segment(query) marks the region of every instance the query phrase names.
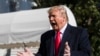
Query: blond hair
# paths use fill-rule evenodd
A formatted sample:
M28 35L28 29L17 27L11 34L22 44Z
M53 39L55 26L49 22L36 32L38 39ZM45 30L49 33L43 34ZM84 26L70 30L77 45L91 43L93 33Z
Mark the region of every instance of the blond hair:
M68 20L67 12L63 5L59 5L51 7L48 11L49 14L53 12L53 11L57 11L61 12L62 15L67 17L65 18Z

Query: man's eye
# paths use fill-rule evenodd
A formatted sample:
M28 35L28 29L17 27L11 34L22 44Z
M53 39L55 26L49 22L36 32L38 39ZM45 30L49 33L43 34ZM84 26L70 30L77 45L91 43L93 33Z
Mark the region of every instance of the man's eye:
M54 15L50 15L49 18L54 17L56 16Z

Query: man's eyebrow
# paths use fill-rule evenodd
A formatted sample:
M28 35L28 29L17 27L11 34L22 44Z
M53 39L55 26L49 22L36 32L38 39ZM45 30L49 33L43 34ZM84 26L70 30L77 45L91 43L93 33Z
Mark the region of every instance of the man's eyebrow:
M52 16L55 17L55 15L49 15L50 18Z

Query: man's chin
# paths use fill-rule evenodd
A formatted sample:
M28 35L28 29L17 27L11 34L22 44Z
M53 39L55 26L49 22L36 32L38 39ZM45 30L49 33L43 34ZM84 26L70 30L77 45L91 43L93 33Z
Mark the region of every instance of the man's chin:
M58 30L58 28L54 27L53 26L53 30Z

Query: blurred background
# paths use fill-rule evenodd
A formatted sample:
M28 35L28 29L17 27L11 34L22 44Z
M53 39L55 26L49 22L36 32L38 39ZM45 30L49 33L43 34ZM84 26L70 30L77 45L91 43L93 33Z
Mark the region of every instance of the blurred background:
M67 6L71 9L75 16L77 23L77 25L83 27L87 29L89 33L89 37L91 44L92 52L92 56L100 56L100 0L0 0L0 14L4 13L8 13L13 12L24 10L29 10L33 9L31 10L42 8L50 7L56 5L62 4Z

